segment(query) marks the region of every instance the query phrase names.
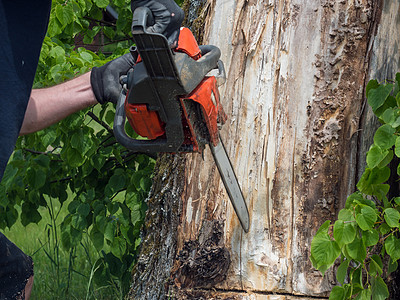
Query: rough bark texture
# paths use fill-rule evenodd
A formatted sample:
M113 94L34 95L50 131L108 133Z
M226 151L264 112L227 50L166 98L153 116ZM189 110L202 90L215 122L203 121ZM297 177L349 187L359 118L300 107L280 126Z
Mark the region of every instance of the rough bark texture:
M185 160L179 159L180 166L178 176L181 180L169 182L166 186L156 178L154 184L167 193L157 194L157 188L153 189L151 198L165 199L150 207L142 254L134 275L132 299L160 299L167 296L179 299L302 299L326 297L336 279L331 271L323 279L321 274L312 268L309 258L311 240L317 229L325 220L334 218L350 193L354 191L357 176L363 171L366 151L371 143L366 133L373 122L366 106L364 91L367 81L372 78L392 78L399 69L399 1L348 0L344 1L323 0L309 1L303 0L235 1L211 0L204 3L201 17L206 25L200 27L205 36L204 43L215 44L221 48L228 76L227 84L221 89L222 103L230 118L221 133L245 195L251 218L250 233L244 234L227 196L209 151L205 151L204 158L199 155L187 155ZM180 217L168 219L161 208L170 200L179 208L174 214ZM176 158L167 172L174 174ZM147 243L148 236L158 241ZM151 294L142 291L158 290ZM160 232L151 232L157 228Z

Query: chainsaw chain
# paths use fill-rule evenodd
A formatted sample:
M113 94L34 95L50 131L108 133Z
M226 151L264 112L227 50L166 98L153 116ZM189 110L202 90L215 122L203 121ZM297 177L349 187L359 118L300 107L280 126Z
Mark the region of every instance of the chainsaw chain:
M201 152L204 150L206 144L209 144L210 138L209 132L204 119L202 110L200 104L194 101L185 98L182 102L187 112L189 121L194 131L199 148Z

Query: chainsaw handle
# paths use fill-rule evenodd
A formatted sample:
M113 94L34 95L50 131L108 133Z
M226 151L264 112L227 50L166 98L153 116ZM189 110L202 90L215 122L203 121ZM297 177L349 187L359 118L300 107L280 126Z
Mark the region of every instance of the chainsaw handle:
M148 7L137 7L133 13L132 23L132 27L131 28L132 34L136 34L147 33L147 28L155 23L153 15L151 11Z
M217 68L218 66L218 62L221 55L221 52L219 48L215 46L211 45L200 45L199 48L201 52L202 57L201 58L197 60L197 63L202 65L202 69L207 70L205 73L206 74L213 69Z
M211 70L218 68L218 63L221 53L220 49L218 47L211 45L200 45L199 48L201 52L202 56L197 60L193 59L187 55L182 55L185 57L183 63L177 63L179 72L180 79L185 90L186 94L191 93ZM176 62L179 58L178 56Z

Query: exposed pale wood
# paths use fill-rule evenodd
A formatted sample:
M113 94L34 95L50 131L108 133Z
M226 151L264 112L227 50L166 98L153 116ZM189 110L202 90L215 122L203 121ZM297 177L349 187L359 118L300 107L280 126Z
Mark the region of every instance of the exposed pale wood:
M349 194L354 190L358 171L363 168L368 141L362 139L360 129L368 132L364 92L366 82L372 77L392 77L400 67L398 46L400 34L399 1L373 1L369 0L347 1L320 0L312 1L301 0L237 1L213 0L207 2L206 41L220 47L228 76L226 84L221 88L222 103L230 119L221 132L249 207L251 219L250 233L244 234L226 194L209 150L203 155L187 155L183 170L185 179L181 194L175 194L182 202L176 244L170 249L176 256L168 284L170 295L185 295L196 288L246 291L236 295L245 299L298 299L290 295L324 297L336 281L331 271L323 278L311 265L309 258L311 240L319 225L328 219L333 219ZM215 266L219 276L201 268L202 255L209 255L208 265ZM276 295L255 293L251 291L282 294ZM157 214L157 207L151 209L150 214ZM360 148L363 154L357 155Z

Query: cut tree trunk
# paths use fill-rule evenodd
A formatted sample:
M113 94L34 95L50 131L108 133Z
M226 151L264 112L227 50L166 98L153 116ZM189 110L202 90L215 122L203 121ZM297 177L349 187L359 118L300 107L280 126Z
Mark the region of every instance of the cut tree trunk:
M205 151L204 156L194 154L164 155L158 160L153 187L148 199L149 209L143 234L143 242L138 262L133 271L133 280L130 299L291 299L326 298L335 282L334 272L330 271L324 277L313 268L309 259L311 240L319 226L328 219L333 220L349 194L355 190L355 184L365 165L365 153L370 144L374 121L366 103L364 92L366 84L370 78L392 78L400 68L399 59L400 30L399 1L356 0L352 1L314 0L236 1L213 0L203 3L197 26L204 35L203 42L220 46L227 73L227 82L221 89L222 103L229 118L221 133L249 207L251 222L249 234L244 233L228 198L209 150Z

